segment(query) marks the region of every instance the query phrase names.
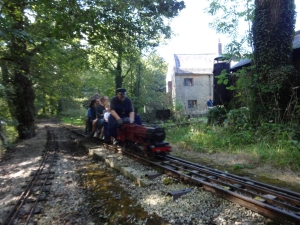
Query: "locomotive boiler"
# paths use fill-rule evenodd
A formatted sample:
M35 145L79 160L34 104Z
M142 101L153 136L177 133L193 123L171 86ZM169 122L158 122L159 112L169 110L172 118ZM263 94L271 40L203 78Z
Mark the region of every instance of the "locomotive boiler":
M131 147L133 146L137 147L138 145L140 149L144 154L153 156L154 155L164 156L170 153L172 148L169 143L164 141L166 136L164 129L160 127L147 127L143 125L131 124L128 123L123 125L122 127L117 129L117 140L126 145Z

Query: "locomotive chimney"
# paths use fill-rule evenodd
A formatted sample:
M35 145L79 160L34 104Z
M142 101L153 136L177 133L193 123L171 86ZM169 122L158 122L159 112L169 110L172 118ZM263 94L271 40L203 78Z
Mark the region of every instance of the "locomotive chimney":
M218 49L218 54L219 56L222 55L222 43L221 45L220 40L219 38Z

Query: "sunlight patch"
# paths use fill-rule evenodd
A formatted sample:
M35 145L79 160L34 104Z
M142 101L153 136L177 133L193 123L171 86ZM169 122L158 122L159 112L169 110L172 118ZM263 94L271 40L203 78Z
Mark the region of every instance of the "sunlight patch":
M159 204L163 202L164 202L164 200L161 196L161 195L156 194L152 194L150 195L146 198L145 198L144 202L145 204L154 206Z
M38 157L36 157L28 161L26 161L18 164L21 166L30 165L28 164L33 164L39 161L41 158L39 155Z

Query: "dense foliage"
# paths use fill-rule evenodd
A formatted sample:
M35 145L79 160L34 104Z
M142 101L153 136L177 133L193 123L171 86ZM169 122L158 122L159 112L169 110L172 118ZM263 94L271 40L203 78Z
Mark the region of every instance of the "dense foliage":
M279 121L283 119L289 119L292 117L285 115L292 109L295 102L290 102L293 95L294 88L300 84L296 71L291 61L292 49L292 42L294 38L295 18L295 5L294 1L273 0L265 1L257 0L253 23L253 40L254 52L253 57L255 69L252 74L253 94L253 108L255 107L254 115L259 118Z
M0 2L1 12L0 21L1 25L0 36L1 43L0 52L0 59L1 73L0 84L5 93L10 115L18 121L17 126L19 138L29 138L35 136L34 122L38 111L58 113L58 103L67 98L71 99L84 97L89 92L106 92L112 94L113 89L124 85L123 80L141 62L143 54L147 49L157 46L161 39L168 38L172 34L167 20L174 17L185 7L183 1L171 0L136 1L132 0L127 1L115 0L79 1L74 0L68 1L57 1L39 0L35 1L21 0L4 0ZM94 76L97 80L89 79L89 75ZM90 87L93 82L96 89ZM99 82L100 91L97 82Z
M226 55L235 61L238 61L252 53L252 36L251 27L254 14L255 5L253 0L245 0L241 1L233 0L206 0L210 2L210 6L204 11L213 16L213 20L209 23L210 27L217 31L218 33L227 34L229 39L231 42L225 46L225 50L224 55ZM240 32L245 29L243 28L248 27L244 32Z
M298 127L300 115L297 91L300 83L300 72L297 66L298 58L293 58L292 42L295 34L295 1L275 0L246 0L238 3L234 0L224 0L220 1L210 0L211 4L207 12L218 17L212 25L219 32L226 33L233 36L232 43L227 46L225 55L232 59L248 58L252 60L251 66L245 67L229 75L224 70L219 77L219 82L226 84L231 91L233 97L227 109L220 107L214 107L208 114L208 120L212 127L200 131L199 145L205 148L217 150L225 148L234 153L239 151L248 153L261 162L270 162L274 165L290 166L299 171L299 139L300 131ZM238 31L238 23L242 18L248 21L249 26L247 39L249 52L244 51L242 41L237 41ZM206 142L210 137L213 143ZM244 36L239 40L245 40Z
M262 124L258 129L251 129L251 126L244 126L247 119L245 112L248 109L243 109L235 111L233 117L238 117L238 119L232 126L227 123L224 124L225 127L221 126L209 126L204 122L190 119L190 126L173 126L169 127L166 125L167 140L181 149L181 154L184 155L185 151L193 151L211 154L218 153L226 153L230 155L235 155L245 156L247 159L243 165L238 165L234 164L234 160L232 160L232 169L236 169L237 166L242 169L247 167L250 168L263 165L271 165L279 168L292 169L296 171L300 171L300 156L299 151L300 147L299 136L300 132L284 125L280 125L269 123Z
M295 5L294 1L272 0L259 0L253 1L247 0L243 1L244 7L238 7L233 0L229 0L217 1L211 0L211 5L208 12L213 15L219 15L213 24L218 32L230 33L234 32L233 41L227 48L228 57L235 59L242 57L247 57L252 59L252 66L238 71L231 75L231 85L228 89L232 90L234 98L230 105L233 108L245 107L249 108L251 116L250 121L254 126L260 125L261 122L270 121L277 123L283 123L290 122L296 118L296 111L297 103L296 89L300 84L299 76L300 72L295 69L292 62L292 43L295 32ZM253 54L247 54L241 49L242 43L240 41L240 48L236 43L238 24L237 20L241 20L243 18L249 22L249 29L248 42ZM220 82L228 84L228 76L224 70L220 77Z

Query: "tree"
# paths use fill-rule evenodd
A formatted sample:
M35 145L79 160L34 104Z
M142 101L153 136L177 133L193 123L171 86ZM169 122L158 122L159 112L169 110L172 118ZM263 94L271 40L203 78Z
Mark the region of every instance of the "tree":
M105 1L98 4L102 6L94 17L94 22L87 30L89 38L89 43L93 45L98 45L102 49L99 56L100 62L104 67L109 65L110 71L115 79L115 86L119 87L123 86L123 80L130 72L131 68L129 66L125 72L122 64L125 62L129 65L138 58L139 58L143 50L158 46L161 39L170 38L171 34L171 27L165 21L178 15L179 11L185 7L183 1L170 0L166 1L160 0L155 0L151 1L147 0L141 1L130 0L128 1Z
M274 119L278 122L286 114L290 100L292 95L293 87L299 84L299 79L296 75L295 69L292 65L291 61L292 47L292 42L294 37L295 19L295 4L293 0L288 1L282 0L255 0L255 10L252 30L253 32L254 61L255 69L252 80L253 84L254 102L253 109L255 108L255 115L269 120Z
M16 0L3 0L1 3L1 15L0 19L1 25L1 40L4 44L1 48L1 57L0 55L3 83L8 98L11 115L16 118L18 122L17 128L20 139L30 138L35 136L35 131L34 124L36 115L36 111L34 103L35 97L33 82L34 74L32 74L33 69L36 65L33 64L33 58L40 52L55 43L64 41L67 42L76 36L76 30L73 29L76 24L72 15L73 11L77 11L77 5L72 1L70 5L61 0L60 5L51 4L51 1L41 0L36 1ZM65 13L71 14L66 18Z
M136 108L141 108L144 106L149 106L153 108L162 108L166 107L163 100L162 96L164 96L166 92L166 84L165 84L167 69L167 65L164 59L157 55L155 51L153 51L145 57L138 62L129 77L125 79L126 83L131 83L132 87L130 88L132 93L134 96L134 101ZM153 101L153 99L159 99L162 101ZM139 75L142 74L142 76Z
M292 44L294 36L295 14L295 5L294 0L289 1L279 0L244 0L242 4L246 6L244 8L238 7L237 0L223 0L221 1L211 0L211 4L208 12L215 16L220 11L224 12L220 19L216 19L213 25L220 32L237 34L238 20L245 18L249 23L249 28L252 21L252 26L249 30L249 43L253 51L253 55L246 55L252 58L252 63L251 72L248 70L238 74L239 81L235 83L242 88L247 88L247 101L251 109L253 121L283 121L289 119L288 114L296 103L291 104L293 94L293 88L299 85L299 79L291 62ZM227 49L232 51L228 52L236 58L243 57L239 42L233 41ZM245 93L245 91L240 91L240 93Z
M69 103L72 98L83 97L82 86L82 75L88 67L88 55L86 50L82 49L80 45L74 41L70 47L70 45L61 43L57 44L53 43L46 48L46 47L33 57L31 64L32 64L31 69L33 83L36 96L35 103L36 111L38 112L42 109L44 114L49 111L53 114L57 112L58 102L61 99L68 98Z
M209 7L204 11L214 17L213 21L209 23L210 27L216 30L218 33L227 34L231 41L225 48L224 55L228 55L228 56L235 60L239 60L245 57L249 57L252 52L252 35L251 28L253 17L255 7L254 0L245 0L241 1L233 0L208 0L210 3ZM245 30L245 25L247 28L242 34L241 30Z
M12 116L18 119L18 134L20 139L29 138L35 136L34 124L36 115L35 100L36 96L35 89L34 83L41 83L43 75L46 81L49 73L45 72L41 77L38 71L42 66L36 63L36 56L45 50L50 51L51 45L60 45L64 48L72 48L75 40L89 39L89 45L102 45L109 55L115 55L109 61L115 65L114 75L117 86L122 84L122 68L123 62L129 55L133 55L139 45L139 51L157 45L161 34L169 38L170 28L164 24L164 19L175 17L184 6L183 1L179 2L175 0L136 1L108 0L85 1L69 0L56 1L40 0L33 1L25 0L3 0L0 2L1 12L0 22L1 26L0 38L2 42L0 56L0 63L2 70L3 84L9 100L9 105ZM40 76L35 76L34 71ZM62 79L56 82L60 83Z
M20 138L27 138L35 136L34 122L35 120L35 112L34 101L35 97L32 85L32 81L30 78L30 73L29 62L32 55L33 51L28 51L26 37L27 39L27 34L24 28L26 22L24 17L25 11L24 2L20 1L3 1L2 9L2 15L5 14L6 18L10 18L5 21L10 26L6 28L6 32L10 32L11 35L5 35L9 38L6 41L8 51L6 54L7 62L2 67L5 71L5 67L10 68L7 71L10 76L4 82L4 84L12 83L13 91L9 93L15 109L14 114L19 122L18 127L18 133ZM2 60L6 58L3 56Z

